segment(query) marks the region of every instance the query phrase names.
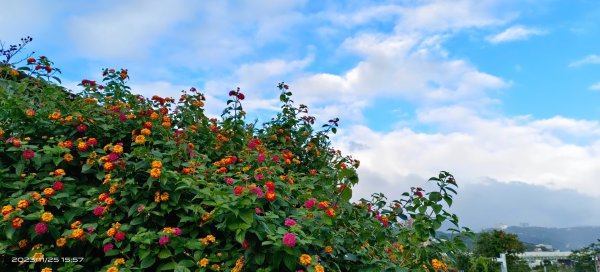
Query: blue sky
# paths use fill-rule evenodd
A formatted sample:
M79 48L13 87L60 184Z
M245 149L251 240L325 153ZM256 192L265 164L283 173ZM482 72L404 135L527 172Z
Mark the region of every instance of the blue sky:
M178 96L180 90L193 86L207 94L207 110L217 116L223 106L228 90L240 86L247 96L246 107L255 117L265 121L278 108L276 84L282 81L289 83L298 103L306 103L321 122L340 116L342 129L333 141L345 154L351 154L363 162L359 172L362 182L357 187L357 196L368 196L371 192L385 191L393 198L441 170L448 170L456 175L464 194L457 197L456 211L467 225L477 228L492 226L497 223L554 226L600 225L600 210L587 208L590 203L600 204L600 188L596 181L600 173L600 45L600 5L595 1L519 1L515 0L397 1L187 1L83 1L55 2L26 0L3 3L0 15L0 29L0 40L9 44L29 35L35 38L29 49L50 57L63 71L62 81L74 90L81 79L98 80L103 67L129 68L133 91L146 95Z

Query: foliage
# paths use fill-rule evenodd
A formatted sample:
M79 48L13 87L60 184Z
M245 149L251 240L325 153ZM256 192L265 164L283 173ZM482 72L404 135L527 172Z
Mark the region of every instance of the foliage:
M260 127L246 122L242 102L246 96L239 89L230 91L228 105L220 119L206 117L204 110L205 96L192 87L177 99L154 96L150 98L134 95L126 84L128 70L102 69L102 84L92 80L83 80L80 85L83 91L76 95L67 95L63 88L49 81L61 82L51 74L56 68L44 69L45 74L36 74L37 66L51 67L46 57L27 60L28 66L9 70L0 81L0 202L4 219L0 220L0 263L12 270L34 271L49 267L57 271L128 271L132 270L219 271L374 271L445 270L463 248L461 236L468 234L468 229L459 227L458 217L447 210L456 194L457 183L450 173L443 171L429 180L437 185L437 189L429 192L414 187L400 199L390 201L382 194L373 194L372 199L351 203L352 187L357 184L359 161L332 148L328 135L337 131L338 119L332 119L319 130L314 128L314 117L308 116L308 107L294 105L287 85L280 83L282 110L269 122ZM451 224L456 235L448 239L437 238L436 231L445 223ZM13 70L29 73L27 78L11 74Z
M600 238L597 241L585 247L575 251L570 255L570 259L574 262L574 267L575 271L594 271L595 267L595 258L600 255Z

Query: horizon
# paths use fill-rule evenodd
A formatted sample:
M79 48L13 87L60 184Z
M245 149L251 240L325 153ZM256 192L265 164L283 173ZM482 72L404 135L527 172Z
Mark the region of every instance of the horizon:
M245 106L251 114L248 120L266 121L279 108L277 82L289 83L295 102L308 105L319 124L338 116L341 120L339 132L332 139L335 147L361 161L358 171L361 182L355 187L354 200L379 191L394 199L413 186L425 186L427 179L442 170L452 172L459 184L459 193L451 210L459 215L460 224L476 230L502 223L512 225L521 223L558 228L600 225L600 189L595 180L600 174L600 45L596 43L600 25L595 19L600 12L600 5L587 1L547 1L542 5L533 1L385 1L286 1L232 1L212 3L177 0L167 4L159 1L49 3L44 1L6 2L0 14L0 23L11 27L0 28L0 40L8 46L29 35L35 40L25 49L49 57L62 72L63 85L77 93L81 79L99 80L102 68L129 68L131 90L142 95L177 96L180 90L195 87L206 95L208 115L218 116L226 101L228 91L240 86L246 95Z

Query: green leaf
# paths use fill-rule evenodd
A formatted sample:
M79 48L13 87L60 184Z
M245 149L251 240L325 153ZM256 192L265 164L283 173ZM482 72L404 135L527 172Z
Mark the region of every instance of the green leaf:
M252 224L254 220L254 217L255 211L251 210L244 210L240 212L239 216L244 222L248 224Z
M178 264L174 262L170 262L170 263L163 264L158 267L157 269L158 271L169 270L174 270L177 265Z
M149 267L153 265L154 264L156 260L154 256L147 256L147 257L143 259L140 265L140 268L144 269Z
M432 202L437 202L442 200L442 195L438 192L431 192L429 196L429 200L434 201Z
M159 252L158 256L159 258L164 259L169 257L173 255L172 254L170 250L166 248L164 248Z
M88 173L93 172L89 170L92 168L92 165L88 164L84 164L82 167L82 173Z
M352 191L349 187L345 187L342 191L340 196L344 202L348 202L352 197Z
M6 226L5 234L7 239L7 240L11 240L15 232L15 229L12 227Z
M143 223L145 220L145 218L140 216L141 217L137 217L133 219L130 223L130 225L137 225Z
M292 271L295 269L297 262L296 258L294 256L288 255L284 255L283 260L284 264L288 269Z

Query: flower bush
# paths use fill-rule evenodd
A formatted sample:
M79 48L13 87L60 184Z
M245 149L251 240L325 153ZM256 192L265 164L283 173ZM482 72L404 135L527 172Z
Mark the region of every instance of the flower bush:
M382 194L374 194L371 199L351 202L353 186L357 184L359 161L332 148L328 134L336 132L339 120L334 118L318 129L304 104L295 107L287 84L279 83L281 110L271 121L261 126L246 122L242 102L245 96L240 89L230 91L227 107L219 119L205 116L203 94L192 88L176 99L156 96L146 98L132 93L127 84L128 70L102 69L102 82L82 80L80 94L71 94L59 86L48 58L28 58L24 67L2 65L0 75L0 202L3 217L0 221L0 265L12 271L163 271L380 271L445 270L463 246L460 237L469 230L459 227L458 217L447 210L456 194L457 183L450 173L444 172L430 179L436 189L427 192L420 188L412 188L402 199L390 201ZM438 230L447 225L457 235L439 237Z

